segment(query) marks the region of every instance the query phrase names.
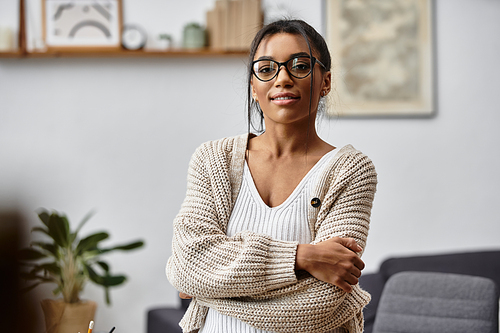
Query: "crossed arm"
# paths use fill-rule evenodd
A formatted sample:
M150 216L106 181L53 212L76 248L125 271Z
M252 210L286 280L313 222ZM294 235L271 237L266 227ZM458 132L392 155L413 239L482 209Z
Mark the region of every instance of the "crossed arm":
M315 245L309 244L298 244L295 262L295 270L304 270L319 280L329 283L338 287L346 292L352 292L352 285L356 285L363 269L365 265L356 253L363 251L353 238L345 238L335 237ZM193 297L183 292L179 292L179 298L188 299Z

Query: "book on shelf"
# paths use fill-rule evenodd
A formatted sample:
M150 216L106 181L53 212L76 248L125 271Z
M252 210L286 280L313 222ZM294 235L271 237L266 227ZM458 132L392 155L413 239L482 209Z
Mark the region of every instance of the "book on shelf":
M231 51L239 51L248 50L255 35L262 27L263 21L263 13L261 7L261 0L216 0L214 8L208 11L206 16L207 26L208 44L211 49Z

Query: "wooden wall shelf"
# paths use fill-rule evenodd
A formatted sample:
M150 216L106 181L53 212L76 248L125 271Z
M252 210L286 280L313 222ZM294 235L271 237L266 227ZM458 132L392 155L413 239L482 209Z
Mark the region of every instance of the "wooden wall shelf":
M26 43L25 14L25 0L19 0L19 25L20 29L18 39L19 48L17 51L5 52L0 51L0 58L17 58L21 59L32 58L146 58L150 57L161 58L206 58L210 57L214 58L233 57L244 57L249 55L249 50L230 51L214 49L207 47L199 49L177 49L173 48L164 51L160 50L146 50L130 51L120 47L116 47L113 49L101 49L94 47L83 47L63 49L49 49L45 52L27 52Z
M164 51L156 50L142 50L138 51L118 50L109 51L91 50L84 50L80 49L76 50L53 51L29 53L17 52L0 52L0 58L140 58L145 57L170 58L191 57L195 58L218 57L239 57L248 56L249 52L247 51L219 51L206 48L202 49L172 49Z

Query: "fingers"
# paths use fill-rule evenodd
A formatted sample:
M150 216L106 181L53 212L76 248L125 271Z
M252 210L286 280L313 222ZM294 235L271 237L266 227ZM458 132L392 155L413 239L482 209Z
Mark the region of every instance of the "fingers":
M348 283L345 281L339 281L335 283L332 283L344 291L344 292L349 293L352 291L352 286Z
M358 267L354 266L351 271L351 274L358 279L359 279L361 275L361 271Z
M179 292L179 297L182 299L190 299L193 297L191 296L181 292Z
M353 238L340 238L338 237L334 239L338 242L338 243L355 252L360 252L363 250L356 242Z
M337 267L337 273L336 277L331 277L335 280L331 282L341 288L345 291L349 292L353 289L350 286L358 284L361 274L361 270L354 266L348 263L344 263L341 267Z
M352 262L355 267L361 271L362 270L365 268L365 265L363 261L356 255Z

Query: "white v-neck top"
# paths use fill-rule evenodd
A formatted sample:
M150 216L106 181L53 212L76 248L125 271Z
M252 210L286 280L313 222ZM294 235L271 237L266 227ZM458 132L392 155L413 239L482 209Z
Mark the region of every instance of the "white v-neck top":
M296 241L300 243L310 243L312 238L308 220L308 208L312 199L311 195L319 177L328 163L334 156L338 149L334 149L323 156L311 169L301 181L287 199L280 206L270 207L264 203L256 187L248 166L245 162L241 187L227 227L227 235L231 237L239 232L246 231L268 235L277 240L290 241ZM209 309L205 322L199 333L217 333L221 332L242 333L268 333L268 331L256 329L233 317L222 315L215 310Z

